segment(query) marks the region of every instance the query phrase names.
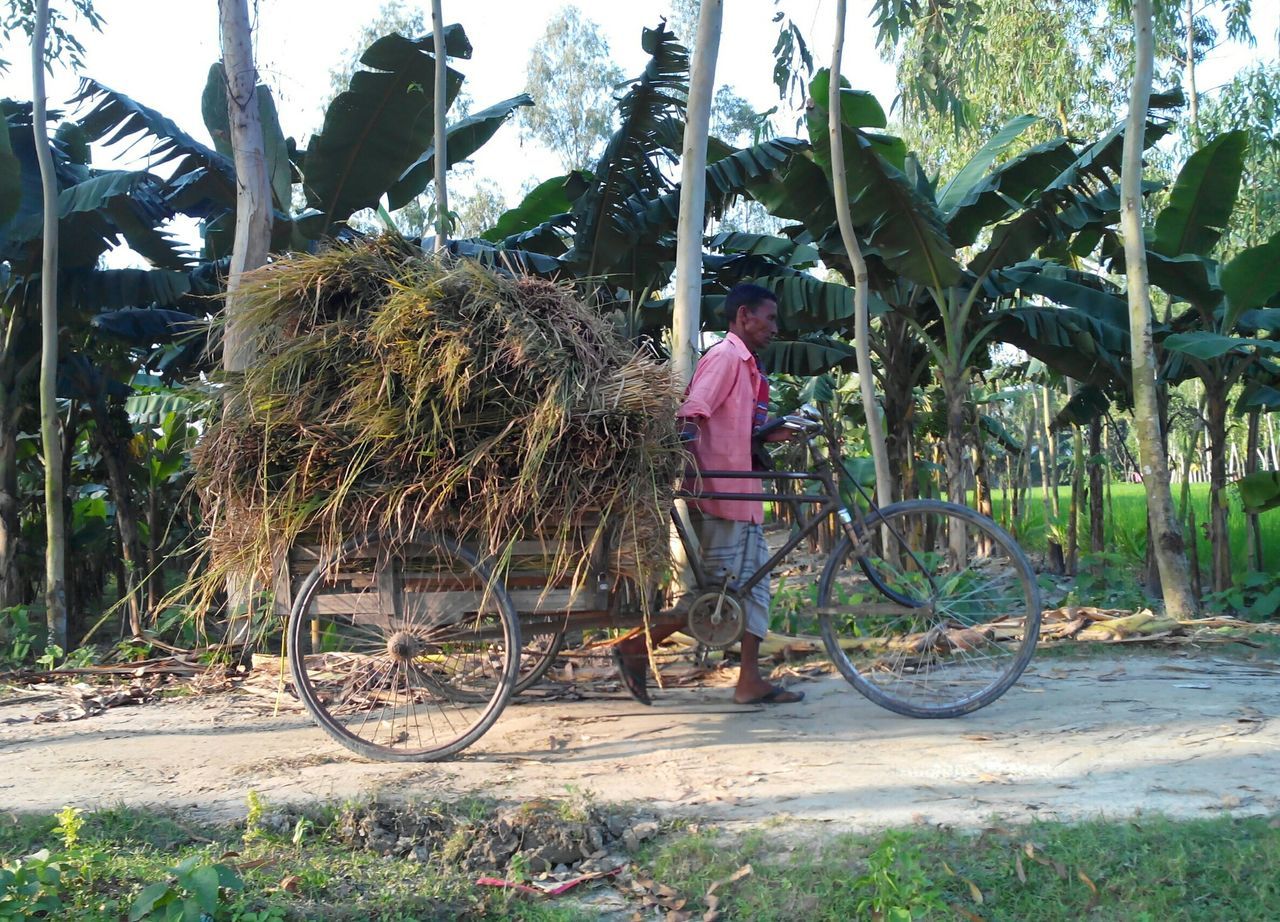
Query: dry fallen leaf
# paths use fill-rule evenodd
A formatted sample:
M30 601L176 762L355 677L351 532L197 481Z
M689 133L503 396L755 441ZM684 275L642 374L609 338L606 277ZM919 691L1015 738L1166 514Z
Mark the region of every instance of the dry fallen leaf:
M1015 867L1017 876L1020 882L1024 884L1027 883L1027 878L1023 864L1020 855L1015 854Z
M966 879L965 882L969 888L971 896L978 905L984 905L984 897L982 892L975 883Z
M297 875L287 875L281 881L279 885L279 889L285 892L292 893L298 893L300 888L301 878Z
M1092 909L1099 899L1099 893L1095 884L1083 871L1078 869L1077 876L1091 891L1091 898L1085 910Z

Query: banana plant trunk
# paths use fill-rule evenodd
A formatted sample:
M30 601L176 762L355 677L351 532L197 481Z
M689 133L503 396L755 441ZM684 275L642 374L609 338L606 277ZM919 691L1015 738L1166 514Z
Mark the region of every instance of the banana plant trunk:
M1228 395L1226 386L1221 380L1205 378L1205 405L1207 438L1210 451L1210 497L1209 538L1212 588L1215 593L1229 589L1232 581L1230 536L1228 519L1227 474L1227 429Z
M944 368L943 385L946 407L946 434L943 444L943 452L948 498L953 503L967 505L967 481L965 468L968 428L966 421L966 402L968 378L966 368Z
M1076 575L1078 571L1079 552L1080 546L1079 527L1082 495L1084 491L1085 460L1084 455L1084 438L1079 426L1072 426L1072 466L1071 491L1068 506L1066 569L1068 575Z
M144 585L146 570L146 559L140 534L138 512L127 466L128 438L121 431L121 421L114 418L104 401L95 400L91 403L94 420L94 431L98 449L106 466L120 540L125 581L121 588L133 638L142 638L145 607Z
M915 369L919 364L913 355L913 335L905 319L896 310L882 317L881 335L882 357L882 400L887 427L886 444L894 500L916 498L920 493L915 467Z
M1194 616L1199 608L1191 590L1182 535L1174 512L1167 461L1162 444L1150 292L1142 214L1142 185L1145 124L1150 98L1154 54L1152 0L1132 0L1135 35L1135 68L1130 94L1128 120L1124 140L1121 180L1121 220L1127 272L1135 423L1141 467L1156 558L1167 615L1178 619Z
M855 349L862 402L866 419L867 439L875 468L877 504L883 508L893 503L893 484L884 429L877 400L871 358L868 298L869 279L867 266L855 231L850 211L843 142L841 91L840 79L847 5L846 0L838 0L836 7L836 23L830 71L828 105L832 179L835 207L842 241L853 269L855 286Z
M20 530L17 458L16 394L8 384L11 376L4 374L5 381L0 381L0 608L6 608L20 604L22 600L17 564Z
M1105 526L1103 496L1103 482L1104 476L1102 452L1102 433L1103 425L1101 417L1097 417L1090 422L1089 435L1089 486L1088 490L1089 504L1090 550L1094 555L1105 551Z
M58 192L48 134L44 79L46 40L49 17L49 0L37 0L32 41L33 138L41 176L43 203L41 326L41 363L39 385L41 438L44 458L46 543L45 596L48 642L66 650L67 632L65 498L62 449L60 439L56 389L58 362L57 268L58 264Z
M1243 472L1245 476L1259 472L1260 431L1260 410L1254 409L1248 413L1248 430ZM1248 550L1247 559L1249 569L1254 572L1264 572L1263 548L1259 514L1249 512L1246 516L1246 523L1248 539Z

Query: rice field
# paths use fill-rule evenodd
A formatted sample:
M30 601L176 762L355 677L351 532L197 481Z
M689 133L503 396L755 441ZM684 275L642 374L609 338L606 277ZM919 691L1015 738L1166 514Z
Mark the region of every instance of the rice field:
M1104 498L1107 550L1127 555L1137 562L1144 558L1146 547L1146 497L1142 484L1116 483L1110 487L1110 503ZM1045 515L1040 489L1028 491L1026 513L1013 529L1026 550L1039 553L1046 549ZM1229 521L1233 566L1236 574L1246 571L1246 535L1245 518L1234 490L1227 489L1230 505ZM1202 570L1207 572L1210 546L1205 531L1209 507L1209 485L1195 482L1190 488L1189 501L1194 509L1197 523L1197 544ZM1262 514L1260 518L1265 569L1280 574L1280 508ZM1067 485L1059 488L1060 510L1056 523L1062 534L1066 534L1071 488ZM1009 527L1005 505L1007 501L1003 491L993 491L994 517L1003 525ZM1082 544L1087 545L1088 523L1087 508L1082 508L1079 526ZM1175 509L1179 507L1182 485L1174 484Z

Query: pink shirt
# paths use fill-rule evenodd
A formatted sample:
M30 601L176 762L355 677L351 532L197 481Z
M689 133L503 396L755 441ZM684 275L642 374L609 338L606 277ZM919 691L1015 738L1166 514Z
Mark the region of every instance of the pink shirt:
M761 377L754 355L732 331L724 341L709 349L698 362L684 401L677 413L679 418L697 422L698 434L691 446L699 470L752 471L751 435ZM689 501L691 505L707 514L730 520L759 523L763 522L763 500L702 499ZM761 492L761 482L755 479L699 478L698 482L685 484L689 490L752 493Z

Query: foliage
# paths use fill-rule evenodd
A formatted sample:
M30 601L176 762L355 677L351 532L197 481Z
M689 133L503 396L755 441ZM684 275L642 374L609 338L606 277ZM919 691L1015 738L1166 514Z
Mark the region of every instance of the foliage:
M1259 621L1267 620L1275 621L1280 610L1280 572L1250 572L1243 575L1229 589L1209 594L1204 601L1209 610L1233 614L1244 619Z
M853 888L861 894L856 907L859 917L879 919L889 922L907 922L947 909L941 893L923 867L921 849L900 835L890 832L884 836L876 847L866 858L867 870L853 881Z
M224 918L225 892L243 890L243 881L230 867L221 863L203 863L198 856L192 856L169 868L170 878L145 887L134 901L129 913L129 922L144 920L166 920L176 922L201 918L202 913L212 919Z
M0 919L15 922L51 917L64 908L60 893L63 875L63 863L53 858L48 850L42 850L0 866Z
M911 30L897 47L895 63L902 92L904 135L927 160L931 170L952 176L1002 124L1022 114L1034 114L1043 120L1029 135L1033 142L1043 142L1057 134L1083 136L1104 130L1114 119L1124 97L1128 35L1121 17L1097 16L1096 5L1088 0L987 0L981 4L956 4L954 27L942 30L932 26Z
M381 37L394 33L409 37L427 34L430 28L427 15L421 6L404 4L390 0L384 0L376 13L360 27L346 47L339 62L330 72L330 88L328 97L323 108L327 108L348 86L354 74L360 67L360 59L366 49Z
M1140 584L1137 569L1142 560L1127 552L1119 551L1103 551L1081 555L1078 572L1073 581L1067 599L1067 604L1096 606L1102 608L1136 610L1151 606L1153 603Z
M522 132L528 137L537 138L559 156L566 172L587 167L609 136L612 121L614 88L623 83L623 73L614 63L608 44L595 23L585 17L577 7L568 5L549 21L543 35L535 44L528 63L526 90L537 105L521 114Z
M54 62L65 62L75 71L83 69L84 46L66 26L67 15L52 1L49 5L48 35L47 44L44 54L46 65L51 68ZM8 45L17 32L28 38L33 34L38 0L9 0L0 21L0 46ZM100 31L105 20L94 10L93 0L70 0L74 15L96 31ZM0 74L9 69L9 61L0 60Z
M33 652L44 644L45 630L43 623L33 616L29 607L25 605L16 605L0 611L0 664L17 668L31 661Z
M1202 103L1199 115L1200 132L1205 136L1221 135L1238 129L1247 132L1248 148L1244 161L1239 206L1231 213L1224 250L1228 254L1256 245L1280 232L1280 211L1276 206L1280 199L1280 61L1257 63L1237 73L1230 82ZM1183 140L1184 154L1191 143Z

